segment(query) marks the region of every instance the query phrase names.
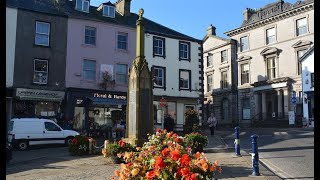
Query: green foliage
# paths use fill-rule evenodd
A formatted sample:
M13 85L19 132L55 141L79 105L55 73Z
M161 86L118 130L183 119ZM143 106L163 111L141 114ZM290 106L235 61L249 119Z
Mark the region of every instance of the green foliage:
M107 145L107 146L106 150L108 155L111 156L117 156L117 155L122 153L127 152L135 151L135 149L131 144L127 143L126 144L123 140L119 140L121 141L111 143Z
M198 113L194 110L190 109L186 111L185 114L186 120L185 118L184 133L187 134L193 132L197 132L199 131L199 127L198 126L199 122Z
M190 133L185 136L185 141L187 146L191 148L193 152L198 152L196 151L202 152L204 147L206 147L208 143L208 139L207 136L205 136L199 133Z

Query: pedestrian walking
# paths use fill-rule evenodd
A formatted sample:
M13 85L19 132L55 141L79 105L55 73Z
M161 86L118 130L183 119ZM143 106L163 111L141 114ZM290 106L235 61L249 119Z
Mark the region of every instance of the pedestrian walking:
M212 112L210 117L209 117L207 122L208 122L211 132L212 137L214 135L214 131L216 127L217 123L217 122L216 118L215 118L213 113Z

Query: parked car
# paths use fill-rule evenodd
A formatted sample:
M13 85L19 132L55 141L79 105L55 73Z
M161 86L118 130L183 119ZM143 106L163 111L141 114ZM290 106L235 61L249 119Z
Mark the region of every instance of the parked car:
M13 146L18 148L20 150L27 150L29 146L35 145L50 144L65 144L67 145L71 143L74 136L79 135L79 133L75 131L69 130L63 130L58 124L53 121L48 119L30 118L15 118L10 121L9 126L8 137L8 141L13 144Z
M12 158L12 151L13 149L11 143L7 142L6 143L6 162L9 162Z

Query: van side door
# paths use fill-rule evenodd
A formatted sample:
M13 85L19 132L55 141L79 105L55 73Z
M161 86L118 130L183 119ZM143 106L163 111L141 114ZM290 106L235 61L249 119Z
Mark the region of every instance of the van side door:
M43 131L45 139L47 140L48 144L61 144L65 143L65 138L63 132L63 130L55 124L51 122L44 122L44 131Z

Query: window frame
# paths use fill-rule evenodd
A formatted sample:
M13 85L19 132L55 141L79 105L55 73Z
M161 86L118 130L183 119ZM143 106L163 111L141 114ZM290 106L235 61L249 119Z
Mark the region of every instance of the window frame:
M277 40L276 35L277 35L276 31L276 27L269 27L271 28L267 28L266 31L266 45L273 44L277 42ZM273 36L268 36L268 31L274 29L274 35ZM269 39L270 37L274 37L274 41L272 42L269 41Z
M250 64L248 63L243 63L241 64L240 65L240 84L242 85L250 83ZM248 72L244 73L243 69L245 68L243 68L245 65L249 66L248 67ZM247 82L243 82L243 75L246 74L247 76Z
M228 89L228 70L223 70L225 71L221 71L221 79L220 83L221 81L221 86L220 84L222 90L223 89ZM224 72L226 74L226 78L224 81L224 75L223 77Z
M153 66L151 67L152 75L154 77L152 77L154 80L152 84L153 84L153 88L157 88L166 90L166 67L158 66ZM163 85L161 86L155 85L155 69L161 69L163 73L162 81Z
M306 17L303 17L295 19L295 35L298 37L303 35L308 34L308 29L309 31L308 26L308 18ZM302 27L298 27L298 21L303 19L304 19L305 19L306 23L305 27L306 29L304 34L299 34L299 28L300 28Z
M128 51L128 38L129 40L128 36L129 38L129 33L125 32L117 32L117 44L116 46L118 50L123 51ZM119 48L119 43L125 43L125 49ZM126 37L126 41L121 41L119 40L119 36L123 36Z
M166 47L165 44L165 38L160 37L156 36L153 36L153 47L152 45L153 49L153 57L159 56L157 57L163 57L165 60L166 55L164 54L166 53L165 48ZM155 42L156 40L158 41L162 41L162 54L158 54L155 52L155 48L159 48L161 48L157 46L157 47L155 46Z
M302 63L300 62L300 58L309 50L306 48L304 49L298 49L296 50L297 62L297 69L298 67L297 71L297 75L301 75L302 73ZM304 51L304 52L299 58L299 53L302 52Z
M49 47L50 45L50 39L51 27L51 23L43 21L38 21L38 19L35 23L35 37L34 41L35 45L40 46L45 46ZM44 24L48 24L48 34L37 32L38 23L41 24L39 23ZM38 34L39 35L43 36L43 35L47 36L48 42L48 44L41 44L36 42L36 38Z
M227 48L226 50L222 50L220 53L221 57L221 63L224 64L222 63L227 63L228 61L228 53ZM225 58L223 55L225 51Z
M273 57L266 57L266 66L267 74L266 72L267 78L267 80L271 80L277 78L277 57L271 56ZM273 67L269 68L269 60L272 59L274 60L273 66L274 65ZM272 69L274 70L273 74L274 72L274 77L270 77L269 74L269 69L273 70ZM272 71L271 72L272 74Z
M90 5L90 1L88 0L76 0L76 4L75 9L83 12L89 13ZM81 1L81 9L79 9L77 8L78 4L78 1ZM89 3L88 4L87 8L86 6L85 8L85 2ZM88 9L85 9L86 8Z
M179 84L178 82L179 91L184 90L189 90L191 93L191 83L192 85L191 80L192 82L191 75L191 70L183 69L179 69ZM189 76L188 79L189 77L188 82L188 88L184 88L180 86L181 72L188 72Z
M108 17L115 18L115 11L116 11L114 6L104 5L103 6L102 12L103 16ZM111 9L113 9L113 13L111 15L110 10ZM107 10L107 15L105 12L105 7Z
M244 52L249 50L250 49L249 46L249 36L247 35L240 37L240 52ZM242 40L243 38L247 38L247 49L243 49L243 44Z
M96 81L96 77L97 73L95 72L97 72L96 68L97 70L97 64L96 60L85 58L83 58L82 73L82 80L89 81ZM83 69L85 68L85 61L91 61L95 62L94 75L94 79L85 79L84 74L83 76L84 72L85 71L94 71L92 70L87 70Z
M123 85L129 84L128 83L128 64L124 63L117 63L115 69L115 80L116 84ZM126 72L125 74L119 73L118 74L117 67L120 65L125 65L126 67ZM125 75L126 79L125 77L125 81L124 83L122 82L119 83L118 79L118 75Z
M208 53L207 60L207 67L213 67L213 54L212 53ZM208 61L209 63L209 58L211 61L211 64L209 65ZM210 58L211 57L211 59Z
M191 47L190 46L190 42L184 41L179 41L179 61L184 60L186 60L190 62L191 58L190 55L191 57L191 53L190 51ZM185 51L182 49L181 48L182 45L186 45L187 47L187 51ZM187 57L183 57L181 56L181 51L183 51L182 53L187 53Z
M213 84L214 86L213 81L213 74L207 74L207 92L212 92L213 88ZM211 80L210 89L209 88L209 76L211 76Z
M43 85L48 84L48 78L49 72L48 72L49 70L48 65L49 67L49 62L48 60L35 58L34 61L34 68L33 75L34 75L33 79L33 83L36 84L41 84ZM46 76L46 81L45 83L37 82L35 80L35 74L38 72L38 73L41 72L39 73L43 72L41 73L45 72L47 77ZM35 64L36 66L36 61L45 61L47 64L46 69L46 73L45 71L36 71L36 67Z
M92 26L85 26L85 29L84 36L85 34L84 39L84 44L90 46L96 46L97 42L97 28ZM87 29L91 31L93 31L94 29L95 35L96 36L87 36L86 33ZM94 44L90 44L90 39L88 44L86 41L86 37L90 38L88 39L94 38Z

